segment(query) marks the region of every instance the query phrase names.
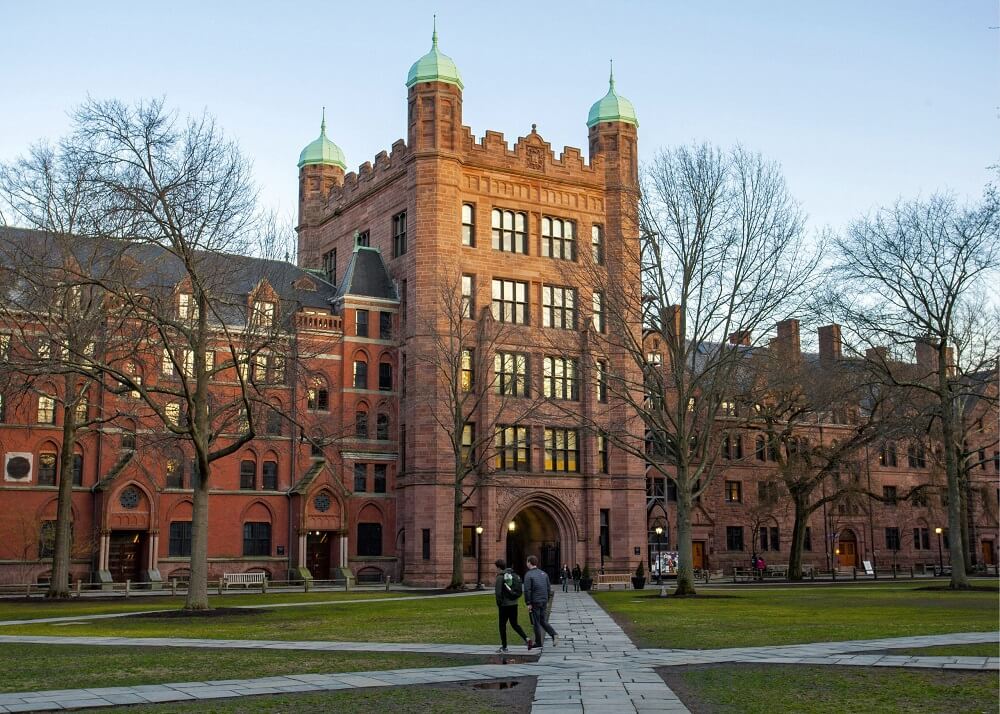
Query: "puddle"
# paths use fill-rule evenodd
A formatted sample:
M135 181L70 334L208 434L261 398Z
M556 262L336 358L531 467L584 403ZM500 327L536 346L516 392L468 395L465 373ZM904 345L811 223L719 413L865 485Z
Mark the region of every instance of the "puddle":
M488 664L513 664L534 663L538 661L538 655L500 654L489 657Z
M520 682L516 680L509 680L507 681L493 681L478 683L473 685L473 689L486 690L502 690L514 688L520 684Z

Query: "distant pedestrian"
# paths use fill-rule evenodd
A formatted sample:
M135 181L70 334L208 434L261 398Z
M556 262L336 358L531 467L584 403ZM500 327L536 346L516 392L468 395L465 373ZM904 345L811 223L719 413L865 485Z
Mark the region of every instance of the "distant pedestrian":
M543 647L545 633L550 634L554 646L557 640L557 634L547 621L547 607L551 589L551 584L547 573L541 569L537 567L538 561L537 557L533 555L527 558L527 571L524 581L524 595L534 628L535 644L539 648Z
M576 564L573 569L572 574L573 581L574 587L574 592L580 592L580 583L582 576L582 571L579 564Z
M572 574L569 568L568 564L564 564L561 570L560 575L560 579L562 587L562 590L564 593L568 591L569 584L572 579Z
M508 621L512 628L525 642L528 649L532 648L533 643L518 623L518 604L523 591L523 584L519 576L507 567L504 559L499 559L494 563L498 571L495 583L495 591L496 603L498 608L499 630L501 641L500 653L508 653L507 627Z

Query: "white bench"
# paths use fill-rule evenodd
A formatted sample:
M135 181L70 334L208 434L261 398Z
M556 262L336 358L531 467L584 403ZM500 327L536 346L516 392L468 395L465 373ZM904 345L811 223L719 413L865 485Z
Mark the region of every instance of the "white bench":
M599 574L597 582L598 588L602 585L607 585L609 590L615 585L623 585L625 589L628 589L631 583L631 576L627 574Z
M266 587L266 574L262 572L245 572L243 573L227 573L223 575L223 584L226 589L232 585L241 585L245 587L258 586L262 588Z

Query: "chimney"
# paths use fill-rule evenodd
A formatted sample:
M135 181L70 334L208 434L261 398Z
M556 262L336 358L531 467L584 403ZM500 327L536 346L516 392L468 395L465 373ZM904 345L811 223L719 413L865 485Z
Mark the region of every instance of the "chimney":
M678 339L681 335L681 310L679 305L667 305L661 312L661 327L664 338L673 344L676 344Z
M800 349L799 320L789 319L777 322L777 337L771 340L769 344L769 348L779 351L793 359L799 359L801 354Z
M928 339L919 339L915 341L915 353L917 365L932 370L936 370L938 363L937 346Z
M731 333L728 338L730 344L732 345L751 346L751 332L744 330Z
M840 360L842 356L841 327L835 324L818 327L819 348L820 360L823 362L831 362Z
M865 355L867 361L880 365L885 363L887 361L888 349L884 346L875 347L867 349Z

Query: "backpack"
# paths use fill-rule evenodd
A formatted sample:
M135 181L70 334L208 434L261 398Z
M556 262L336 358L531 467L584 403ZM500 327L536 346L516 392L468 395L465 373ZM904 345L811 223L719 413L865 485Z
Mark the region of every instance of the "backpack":
M505 573L502 589L503 596L507 599L519 599L523 593L523 584L517 573Z

